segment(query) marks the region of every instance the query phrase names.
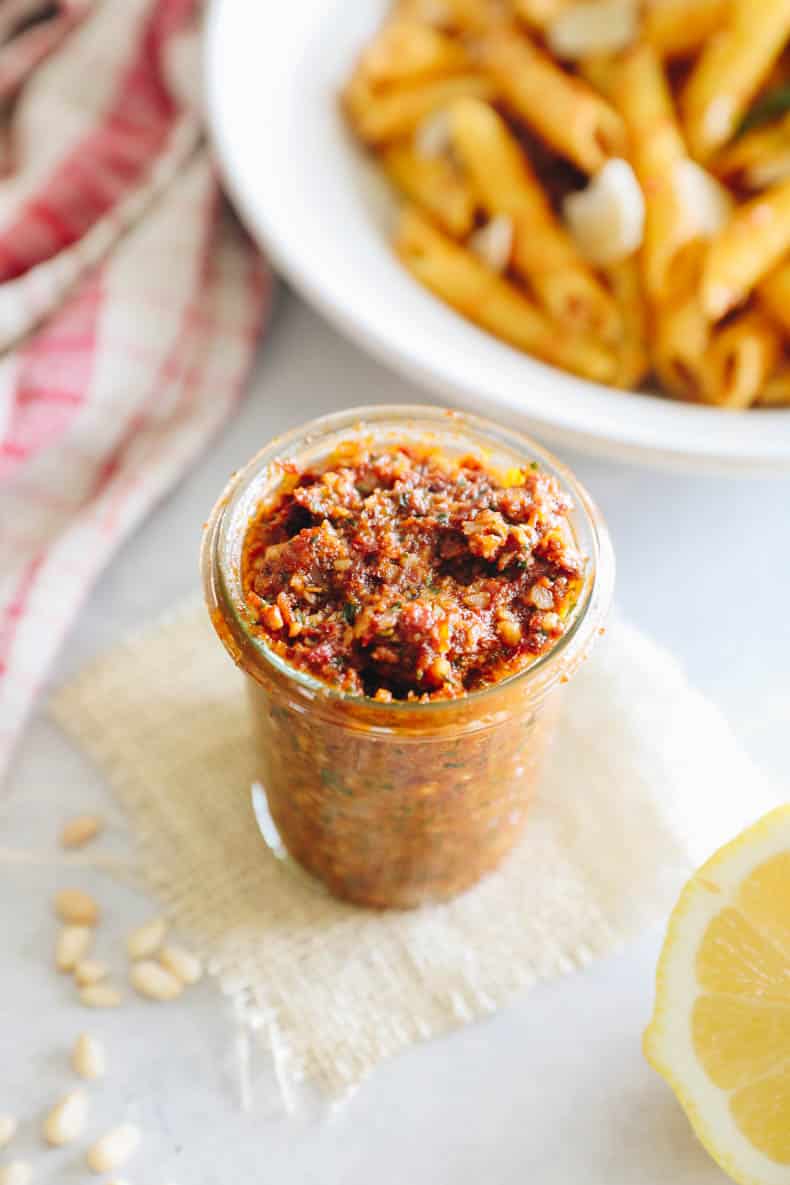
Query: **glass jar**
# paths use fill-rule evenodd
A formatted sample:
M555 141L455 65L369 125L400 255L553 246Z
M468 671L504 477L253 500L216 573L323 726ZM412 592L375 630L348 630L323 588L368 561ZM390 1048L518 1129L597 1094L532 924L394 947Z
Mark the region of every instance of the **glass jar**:
M367 906L404 908L451 898L497 867L522 834L563 690L602 627L612 594L614 561L609 535L591 499L566 468L525 436L470 415L426 406L384 406L349 410L320 419L276 439L230 479L206 526L202 556L206 600L217 634L246 677L260 774L273 820L289 853L338 897ZM564 634L529 666L495 684L457 699L383 702L337 690L290 665L270 649L248 614L242 590L241 565L245 531L260 501L275 494L284 476L280 462L291 461L301 470L329 456L341 442L359 438L380 444L406 442L435 445L451 456L476 455L487 464L506 470L538 462L571 496L574 507L569 516L586 568L583 589Z

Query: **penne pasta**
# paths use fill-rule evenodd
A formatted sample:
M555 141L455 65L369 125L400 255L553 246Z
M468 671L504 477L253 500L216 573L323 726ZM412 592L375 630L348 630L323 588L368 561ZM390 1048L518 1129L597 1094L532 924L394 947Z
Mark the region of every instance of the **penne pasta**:
M460 41L427 24L402 18L392 20L381 29L375 38L365 49L360 57L357 68L371 88L407 82L414 82L460 72L470 67L468 51Z
M714 168L718 176L734 181L751 189L761 189L790 177L790 113L775 123L754 130L743 135L726 148L714 161Z
M572 0L514 0L514 10L516 17L531 29L543 30L570 4Z
M688 214L677 179L678 170L687 158L686 148L674 114L672 99L662 66L654 51L648 45L642 44L622 57L613 90L615 104L623 118L629 134L631 160L645 198L645 221L642 266L645 286L649 299L656 301L662 300L666 293L669 272L675 257L689 237Z
M609 156L622 155L625 143L625 130L618 114L607 101L581 80L567 73L528 39L512 29L503 27L493 30L481 40L482 60L504 103L554 149L589 174L595 174Z
M605 272L620 313L622 332L616 347L617 366L614 384L626 389L639 387L650 371L647 310L643 296L639 266L634 256L606 268Z
M780 368L762 385L756 401L757 405L767 407L790 406L790 364L786 363Z
M779 333L772 323L760 311L747 311L715 335L706 355L704 366L704 395L707 401L728 409L744 409L756 401L777 364L781 346Z
M643 27L643 37L661 58L683 57L694 53L725 26L731 0L651 0L645 13Z
M617 55L605 53L589 54L576 63L580 76L609 101L614 104L618 62Z
M790 115L786 91L790 68L790 0L390 0L389 15L358 61L341 97L347 122L406 204L395 240L395 252L417 281L469 320L512 346L591 380L637 390L651 373L668 395L723 408L790 405Z
M475 197L467 182L447 156L427 157L419 154L409 144L399 143L384 150L381 159L384 170L394 185L408 198L427 212L450 234L459 238L465 238L473 228L475 213Z
M483 263L472 253L441 233L412 206L403 212L395 243L396 252L417 280L460 313L505 341L540 358L593 380L604 382L611 380L615 371L615 361L612 355L590 338L565 334L516 288Z
M597 332L608 342L615 337L620 327L616 306L610 295L580 256L571 237L555 216L524 154L499 115L488 105L476 99L458 101L450 110L450 131L453 148L483 207L489 216L505 214L512 220L514 237L511 259L514 270L526 280L550 315L573 332L581 330Z
M728 21L718 35L707 42L694 67L682 94L681 103L685 133L692 155L702 162L709 160L733 135L749 104L772 69L790 35L790 3L786 0L761 0L757 11L753 0L732 0Z
M705 384L704 365L711 334L710 325L702 309L699 297L699 281L705 247L701 240L696 240L685 247L676 259L671 276L671 285L665 298L654 310L651 348L653 365L666 390L677 398L689 401L700 401L704 396Z
M376 92L359 72L351 80L342 95L342 102L350 124L361 140L370 145L379 145L408 137L425 118L460 97L470 95L482 98L492 98L495 89L490 79L478 74L463 74L446 78L424 81Z
M562 61L577 62L592 54L617 53L632 45L638 38L640 17L636 0L576 0L553 17L543 32L543 37L550 52Z
M785 181L738 207L726 225L712 240L703 269L702 280L702 305L707 316L715 321L744 301L758 282L772 270L790 248L790 181Z
M759 285L757 291L760 303L768 315L790 336L790 260L783 263L766 275Z
M418 20L438 28L464 33L479 33L503 17L503 6L500 0L398 0L395 9L396 15Z

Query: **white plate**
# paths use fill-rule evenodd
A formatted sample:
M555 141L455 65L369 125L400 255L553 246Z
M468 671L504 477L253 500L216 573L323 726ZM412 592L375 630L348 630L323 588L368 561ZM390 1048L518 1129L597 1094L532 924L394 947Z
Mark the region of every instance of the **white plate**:
M388 204L385 187L352 143L339 117L336 95L358 51L388 8L388 0L288 0L284 3L214 0L208 23L206 57L209 118L229 189L246 223L293 285L340 329L384 361L445 397L469 408L533 430L547 440L628 459L710 470L768 471L790 469L790 411L756 411L740 415L607 388L574 377L529 358L472 326L421 288L393 257L387 241Z

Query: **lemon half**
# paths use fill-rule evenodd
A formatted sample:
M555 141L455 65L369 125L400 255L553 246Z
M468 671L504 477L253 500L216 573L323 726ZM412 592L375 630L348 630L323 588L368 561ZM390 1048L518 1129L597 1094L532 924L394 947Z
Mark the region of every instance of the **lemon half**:
M673 1088L701 1141L725 1172L744 1185L790 1185L790 808L790 804L772 811L715 854L687 883L671 916L658 966L654 1014L643 1039L646 1058Z

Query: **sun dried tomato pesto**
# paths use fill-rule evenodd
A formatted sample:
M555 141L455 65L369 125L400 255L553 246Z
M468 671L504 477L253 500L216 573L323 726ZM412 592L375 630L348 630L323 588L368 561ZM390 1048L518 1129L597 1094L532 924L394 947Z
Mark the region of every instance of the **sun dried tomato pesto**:
M436 449L409 444L372 446L351 441L317 467L302 470L285 463L281 492L259 507L246 532L241 575L247 608L271 648L291 664L341 691L387 701L453 698L498 682L529 664L561 635L581 586L584 566L569 524L570 499L552 476L535 465L501 474L472 455L456 459Z

